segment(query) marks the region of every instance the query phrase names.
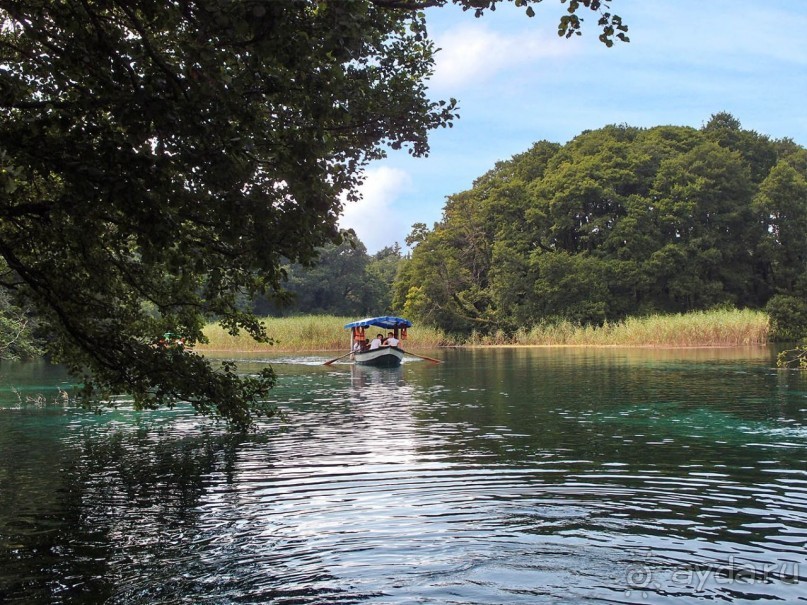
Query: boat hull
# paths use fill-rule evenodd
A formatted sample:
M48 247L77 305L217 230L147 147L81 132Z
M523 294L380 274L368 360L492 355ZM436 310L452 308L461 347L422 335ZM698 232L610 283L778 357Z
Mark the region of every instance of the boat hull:
M397 347L382 347L378 349L354 353L354 360L356 364L377 367L396 367L400 365L404 355L404 351Z

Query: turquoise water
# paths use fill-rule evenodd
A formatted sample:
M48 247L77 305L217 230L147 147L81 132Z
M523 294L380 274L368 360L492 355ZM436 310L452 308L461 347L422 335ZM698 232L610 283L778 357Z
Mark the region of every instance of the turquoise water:
M807 601L807 375L773 368L773 353L766 350L689 351L550 349L498 349L472 351L431 351L443 364L413 359L395 371L323 363L329 356L254 358L241 366L250 372L272 362L281 379L272 397L286 414L248 435L233 434L184 408L156 413L134 413L127 405L99 414L65 407L59 394L68 379L43 363L0 366L0 602L19 603L663 603L779 601Z

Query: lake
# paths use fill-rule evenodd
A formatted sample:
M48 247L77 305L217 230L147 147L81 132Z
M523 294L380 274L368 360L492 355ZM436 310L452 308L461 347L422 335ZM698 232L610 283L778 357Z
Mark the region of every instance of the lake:
M126 405L99 413L64 407L59 394L67 379L60 369L41 363L0 365L0 603L296 603L654 603L807 601L807 374L775 369L772 349L661 350L505 348L424 352L444 360L440 365L413 358L394 371L321 363L334 355L252 358L240 366L250 372L271 362L281 379L272 396L285 414L249 434L234 434L181 406L168 411L135 413Z

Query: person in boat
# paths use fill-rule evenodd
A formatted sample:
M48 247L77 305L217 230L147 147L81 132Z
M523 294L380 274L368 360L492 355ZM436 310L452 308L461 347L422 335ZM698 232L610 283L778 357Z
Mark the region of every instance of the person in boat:
M369 348L370 350L374 350L380 348L382 345L382 341L383 335L379 333L371 342Z
M396 338L395 337L393 332L389 332L387 337L384 342L385 345L390 346L398 346L400 341Z

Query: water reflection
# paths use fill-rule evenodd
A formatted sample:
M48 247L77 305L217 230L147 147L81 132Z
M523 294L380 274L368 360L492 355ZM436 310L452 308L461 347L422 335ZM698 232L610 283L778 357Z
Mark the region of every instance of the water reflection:
M376 386L380 387L380 390L389 392L396 387L403 387L405 384L404 378L405 374L405 364L398 367L390 368L379 368L354 364L350 366L351 383L354 388L363 393L367 393L369 388L371 393L376 391Z
M803 553L807 533L807 389L802 374L775 371L769 353L670 352L507 349L443 352L444 365L413 360L394 370L317 363L277 363L281 381L272 396L289 419L268 421L257 434L233 435L185 410L139 415L124 407L101 417L56 407L12 408L0 414L0 600L23 603L110 602L435 603L648 602L775 599L793 601L803 598L807 569Z

